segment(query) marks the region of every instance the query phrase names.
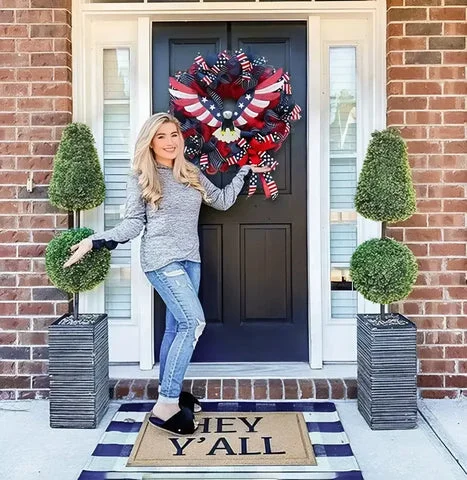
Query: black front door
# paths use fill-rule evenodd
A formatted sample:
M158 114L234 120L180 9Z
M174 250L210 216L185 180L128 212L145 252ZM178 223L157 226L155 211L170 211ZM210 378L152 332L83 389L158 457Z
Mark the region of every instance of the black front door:
M153 112L168 110L168 77L180 70L187 70L197 54L215 54L225 49L232 51L241 48L267 58L269 63L290 73L294 97L302 109L302 119L293 126L291 134L275 157L280 163L274 175L279 191L279 197L274 201L266 200L260 188L252 198L247 199L245 187L234 206L226 212L217 211L209 207L202 206L199 231L201 244L202 272L200 297L206 316L207 326L195 350L193 361L204 362L251 362L308 361L308 352L306 190L307 176L306 153L306 25L302 23L270 22L218 22L214 23L154 23L153 28ZM155 330L156 358L158 354L164 328L164 304L156 293L155 310L156 326ZM219 187L225 186L236 172L232 170L208 178Z

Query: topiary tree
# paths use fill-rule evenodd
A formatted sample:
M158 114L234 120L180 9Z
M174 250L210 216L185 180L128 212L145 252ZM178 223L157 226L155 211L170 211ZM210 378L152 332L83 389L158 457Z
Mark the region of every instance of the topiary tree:
M390 238L386 238L386 222L397 222L406 220L416 212L416 198L409 164L406 144L398 131L394 129L373 132L359 178L355 199L356 211L366 218L382 222L381 239L371 239L361 244L353 253L350 264L350 273L355 289L370 301L381 304L380 313L384 318L385 305L404 299L409 295L417 278L418 268L415 256L408 247Z
M105 248L95 251L88 252L80 261L64 270L63 265L70 255L70 247L94 233L90 228L80 228L80 211L95 208L103 202L105 197L105 183L100 165L93 135L88 126L81 123L71 123L64 129L58 150L55 156L52 178L49 188L49 198L51 203L58 208L73 211L74 224L75 228L63 232L50 241L46 249L46 272L51 281L56 287L73 295L73 318L78 321L79 307L79 292L91 290L105 279L110 267L110 251Z

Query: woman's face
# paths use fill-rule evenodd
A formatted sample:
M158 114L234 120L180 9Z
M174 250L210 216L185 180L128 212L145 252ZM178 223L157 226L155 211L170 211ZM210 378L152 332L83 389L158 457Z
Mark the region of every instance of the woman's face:
M178 154L181 147L181 140L179 132L176 125L170 122L166 122L158 129L151 142L151 146L154 152L157 161L174 161Z

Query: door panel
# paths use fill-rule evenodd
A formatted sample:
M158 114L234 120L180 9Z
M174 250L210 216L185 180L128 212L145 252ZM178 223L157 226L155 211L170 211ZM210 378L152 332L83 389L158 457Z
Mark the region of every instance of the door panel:
M274 175L279 189L279 197L274 201L265 199L260 187L254 197L246 198L246 185L235 205L225 213L203 205L199 224L202 264L202 275L200 297L206 316L207 326L197 345L192 361L257 361L308 361L308 343L306 225L306 26L302 23L253 23L218 23L154 24L153 53L154 111L168 110L167 84L169 75L188 68L197 54L217 53L223 49L235 50L241 48L245 51L265 56L272 65L283 68L291 74L294 97L302 108L302 119L293 126L291 134L279 152L273 153L280 164ZM157 355L163 331L163 304L156 294L156 335ZM208 178L220 187L229 183L237 170L232 170Z

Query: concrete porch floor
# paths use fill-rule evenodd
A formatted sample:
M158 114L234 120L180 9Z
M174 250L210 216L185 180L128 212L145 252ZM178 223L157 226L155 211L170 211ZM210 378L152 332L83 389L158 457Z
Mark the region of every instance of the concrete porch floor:
M358 463L366 480L395 480L399 479L428 480L441 478L445 480L458 480L467 478L467 398L456 400L419 400L418 428L412 430L392 431L372 431L358 412L356 400L334 401ZM76 480L109 422L121 402L112 401L109 410L98 429L88 430L66 429L50 429L49 424L48 400L34 400L17 402L9 401L0 402L0 448L1 454L0 475L1 480Z

